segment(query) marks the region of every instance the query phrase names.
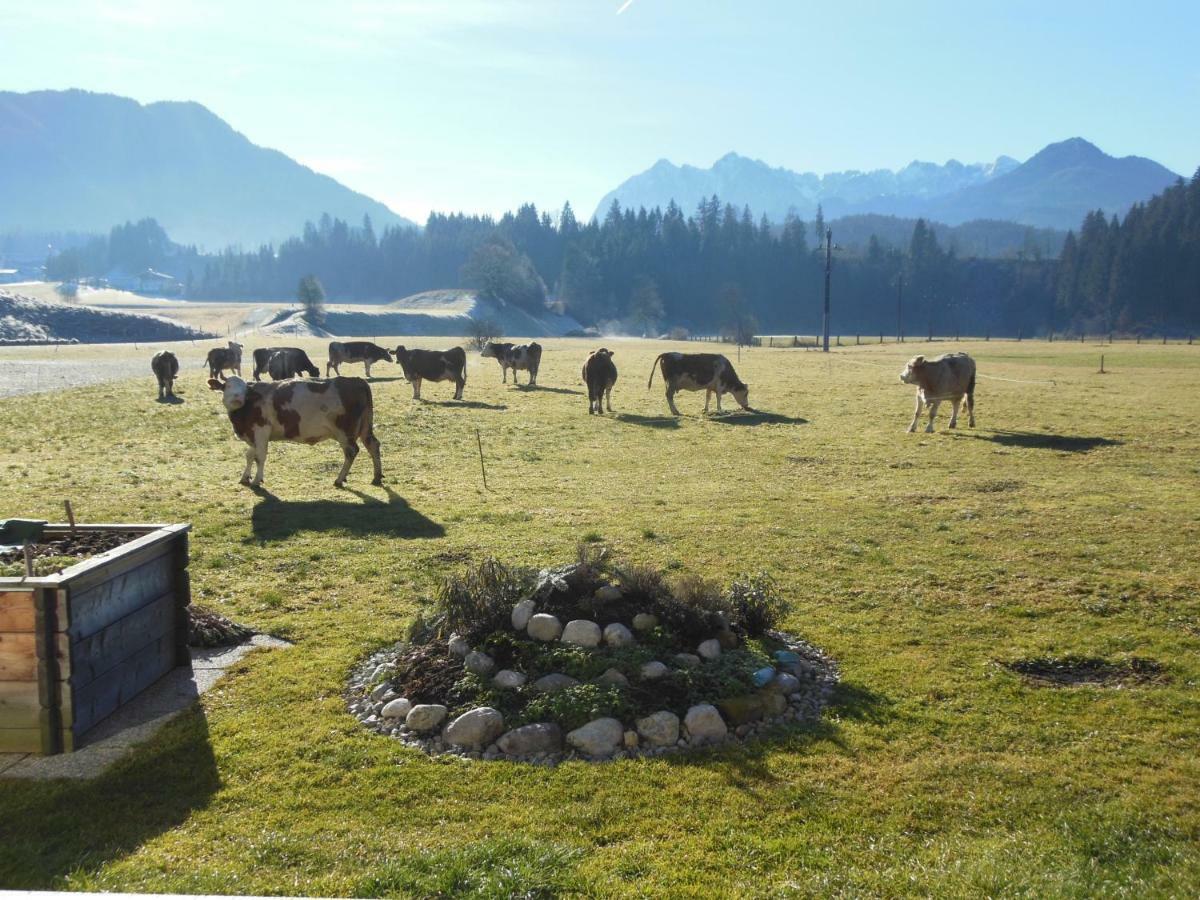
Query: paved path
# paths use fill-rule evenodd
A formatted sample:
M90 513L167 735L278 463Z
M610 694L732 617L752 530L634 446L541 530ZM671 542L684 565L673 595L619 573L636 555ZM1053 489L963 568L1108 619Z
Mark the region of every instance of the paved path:
M0 359L0 397L47 392L138 377L145 377L148 391L156 391L154 377L150 370L148 357L143 354L135 359L120 360L86 361L48 358L30 359Z

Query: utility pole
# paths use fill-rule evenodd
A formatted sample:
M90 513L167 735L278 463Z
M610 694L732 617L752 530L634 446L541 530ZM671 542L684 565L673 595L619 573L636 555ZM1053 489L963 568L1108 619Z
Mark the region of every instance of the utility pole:
M898 274L897 313L897 339L898 343L903 342L902 311L903 277L902 271Z
M827 227L825 236L826 248L824 291L823 336L823 352L829 353L830 322L830 289L832 244L831 229Z

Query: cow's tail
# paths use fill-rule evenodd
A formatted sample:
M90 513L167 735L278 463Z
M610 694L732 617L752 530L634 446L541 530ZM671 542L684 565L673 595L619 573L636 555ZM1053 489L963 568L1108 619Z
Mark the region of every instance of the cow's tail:
M973 406L974 400L974 395L976 384L976 373L973 368L967 388L967 395L969 403Z
M661 360L666 354L664 353L658 356L652 365L650 376L647 387L651 387L655 371L658 367Z
M369 447L374 440L373 425L373 397L368 384L367 389L367 403L362 415L359 420L356 437Z

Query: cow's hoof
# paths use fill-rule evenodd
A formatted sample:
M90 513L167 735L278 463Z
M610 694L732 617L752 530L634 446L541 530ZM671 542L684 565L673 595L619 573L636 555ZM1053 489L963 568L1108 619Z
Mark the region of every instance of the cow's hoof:
M915 427L912 427L908 428L906 433L912 434L916 431Z
M341 489L345 487L345 482L340 480L335 480L334 485L337 488Z
M948 428L951 429L955 429L957 428L957 424L952 422L953 423L949 423Z
M239 480L239 484L246 486L251 486L251 481L247 478L243 478Z
M932 426L925 428L925 433L934 433L934 430Z

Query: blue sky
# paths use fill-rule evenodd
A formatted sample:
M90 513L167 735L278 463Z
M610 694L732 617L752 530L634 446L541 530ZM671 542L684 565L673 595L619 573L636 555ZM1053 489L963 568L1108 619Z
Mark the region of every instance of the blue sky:
M207 0L0 0L0 90L82 87L150 101L183 98L203 103L256 143L274 147L419 221L432 209L500 212L527 200L554 211L566 200L586 215L608 189L663 157L705 167L729 150L797 170L896 168L914 159L988 161L1003 153L1024 159L1051 141L1082 135L1113 155L1145 155L1189 176L1200 163L1200 3L1192 2L807 2L671 0L433 0L286 2Z

